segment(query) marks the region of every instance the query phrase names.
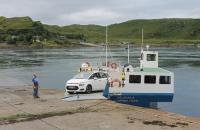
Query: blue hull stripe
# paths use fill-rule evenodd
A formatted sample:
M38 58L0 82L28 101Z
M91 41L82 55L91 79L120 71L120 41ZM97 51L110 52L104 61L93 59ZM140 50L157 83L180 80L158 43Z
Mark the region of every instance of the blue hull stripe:
M142 102L140 101L147 102L172 102L173 98L173 93L121 93L120 95L112 94L110 94L110 98L113 100L132 100L132 99L136 101L137 102Z
M103 94L103 96L112 100L116 100L117 101L121 100L126 101L131 101L137 103L141 103L158 102L172 102L174 94L172 93L125 93L115 94L109 93L109 85L107 82L107 86L106 84Z

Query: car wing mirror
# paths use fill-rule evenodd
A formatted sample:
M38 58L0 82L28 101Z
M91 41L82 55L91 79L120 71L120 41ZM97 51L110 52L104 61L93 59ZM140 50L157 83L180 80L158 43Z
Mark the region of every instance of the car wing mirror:
M94 76L94 80L97 80L99 78L95 77Z

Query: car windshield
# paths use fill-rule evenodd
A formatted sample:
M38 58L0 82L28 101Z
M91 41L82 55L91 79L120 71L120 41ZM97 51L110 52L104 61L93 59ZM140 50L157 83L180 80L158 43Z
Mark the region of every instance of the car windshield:
M92 73L91 73L84 72L80 73L74 76L73 78L76 79L88 79L88 78Z

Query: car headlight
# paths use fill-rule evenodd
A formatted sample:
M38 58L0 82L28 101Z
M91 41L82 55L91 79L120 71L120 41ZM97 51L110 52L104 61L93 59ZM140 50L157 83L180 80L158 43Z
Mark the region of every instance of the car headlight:
M84 86L86 84L84 83L79 83L79 86Z

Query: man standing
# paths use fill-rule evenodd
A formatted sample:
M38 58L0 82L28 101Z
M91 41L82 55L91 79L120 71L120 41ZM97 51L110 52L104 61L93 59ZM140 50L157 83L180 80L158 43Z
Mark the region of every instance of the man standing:
M33 80L32 78L33 86L33 97L35 98L39 98L38 93L39 81L36 75L37 74L33 74Z

